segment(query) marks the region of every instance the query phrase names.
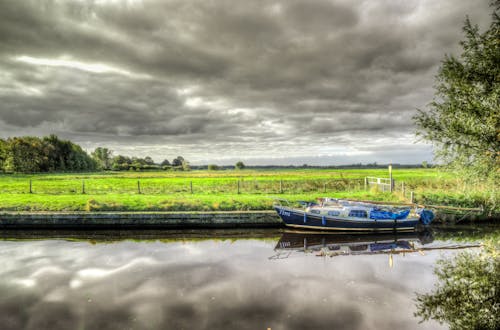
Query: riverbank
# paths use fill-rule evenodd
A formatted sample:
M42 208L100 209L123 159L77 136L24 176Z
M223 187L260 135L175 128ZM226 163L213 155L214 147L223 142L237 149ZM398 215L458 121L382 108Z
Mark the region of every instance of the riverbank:
M4 212L0 213L0 229L22 229L26 228L33 229L64 229L68 228L75 229L111 229L186 228L249 228L280 227L284 225L274 211L253 211L249 212L233 211L226 212Z
M0 230L19 229L76 229L80 230L105 229L112 229L116 230L127 229L187 229L194 228L217 229L260 228L280 228L285 226L274 210L270 210L254 211L231 211L179 212L4 212L0 212ZM439 224L474 223L482 222L483 223L495 222L499 219L473 217L462 214L437 213L434 223Z

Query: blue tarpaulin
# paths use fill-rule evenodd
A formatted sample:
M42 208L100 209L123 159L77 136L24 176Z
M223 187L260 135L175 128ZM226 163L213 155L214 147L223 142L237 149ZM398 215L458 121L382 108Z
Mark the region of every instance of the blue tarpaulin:
M431 211L426 209L422 209L419 213L420 217L420 221L425 225L429 225L432 221L434 218L434 213Z
M370 213L370 218L373 219L381 219L379 220L386 219L391 219L395 220L406 219L410 212L410 210L409 209L398 212L394 212L373 208Z

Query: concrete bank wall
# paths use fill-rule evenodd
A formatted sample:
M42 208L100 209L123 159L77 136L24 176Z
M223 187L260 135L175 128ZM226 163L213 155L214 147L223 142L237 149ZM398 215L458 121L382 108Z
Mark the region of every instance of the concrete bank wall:
M279 227L283 225L281 220L274 211L233 212L118 212L35 212L0 212L0 229L21 229L25 228L36 229L70 228L75 229L94 229L98 228L109 229L141 228L145 229L152 228L247 228L270 227Z

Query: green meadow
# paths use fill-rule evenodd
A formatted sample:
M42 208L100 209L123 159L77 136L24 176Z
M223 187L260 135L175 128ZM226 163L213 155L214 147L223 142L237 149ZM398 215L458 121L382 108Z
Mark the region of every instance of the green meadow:
M30 175L4 174L0 175L0 210L7 211L194 211L267 210L271 209L274 198L281 198L293 202L301 200L311 201L319 197L331 197L398 202L409 202L412 191L416 202L426 204L435 204L459 207L483 207L486 213L499 213L498 192L483 186L471 186L462 181L460 177L435 169L403 169L393 168L395 187L393 194L376 185L365 186L365 177L389 178L388 169L335 169L225 170L215 171L197 170L184 172L180 171L148 172L112 172L41 174Z

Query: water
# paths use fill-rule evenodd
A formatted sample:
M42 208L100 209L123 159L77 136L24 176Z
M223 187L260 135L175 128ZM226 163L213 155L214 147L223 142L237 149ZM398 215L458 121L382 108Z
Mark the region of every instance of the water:
M1 233L4 239L0 241L0 329L298 329L447 329L446 325L431 320L421 323L415 315L415 292L430 292L437 280L433 270L437 259L459 253L463 247L475 251L481 249L473 245L488 235L499 235L499 226L484 232L471 234L471 229L435 232L434 237L398 236L338 236L285 235L279 230L244 231L116 232L38 232L14 231ZM386 245L372 245L379 241Z

